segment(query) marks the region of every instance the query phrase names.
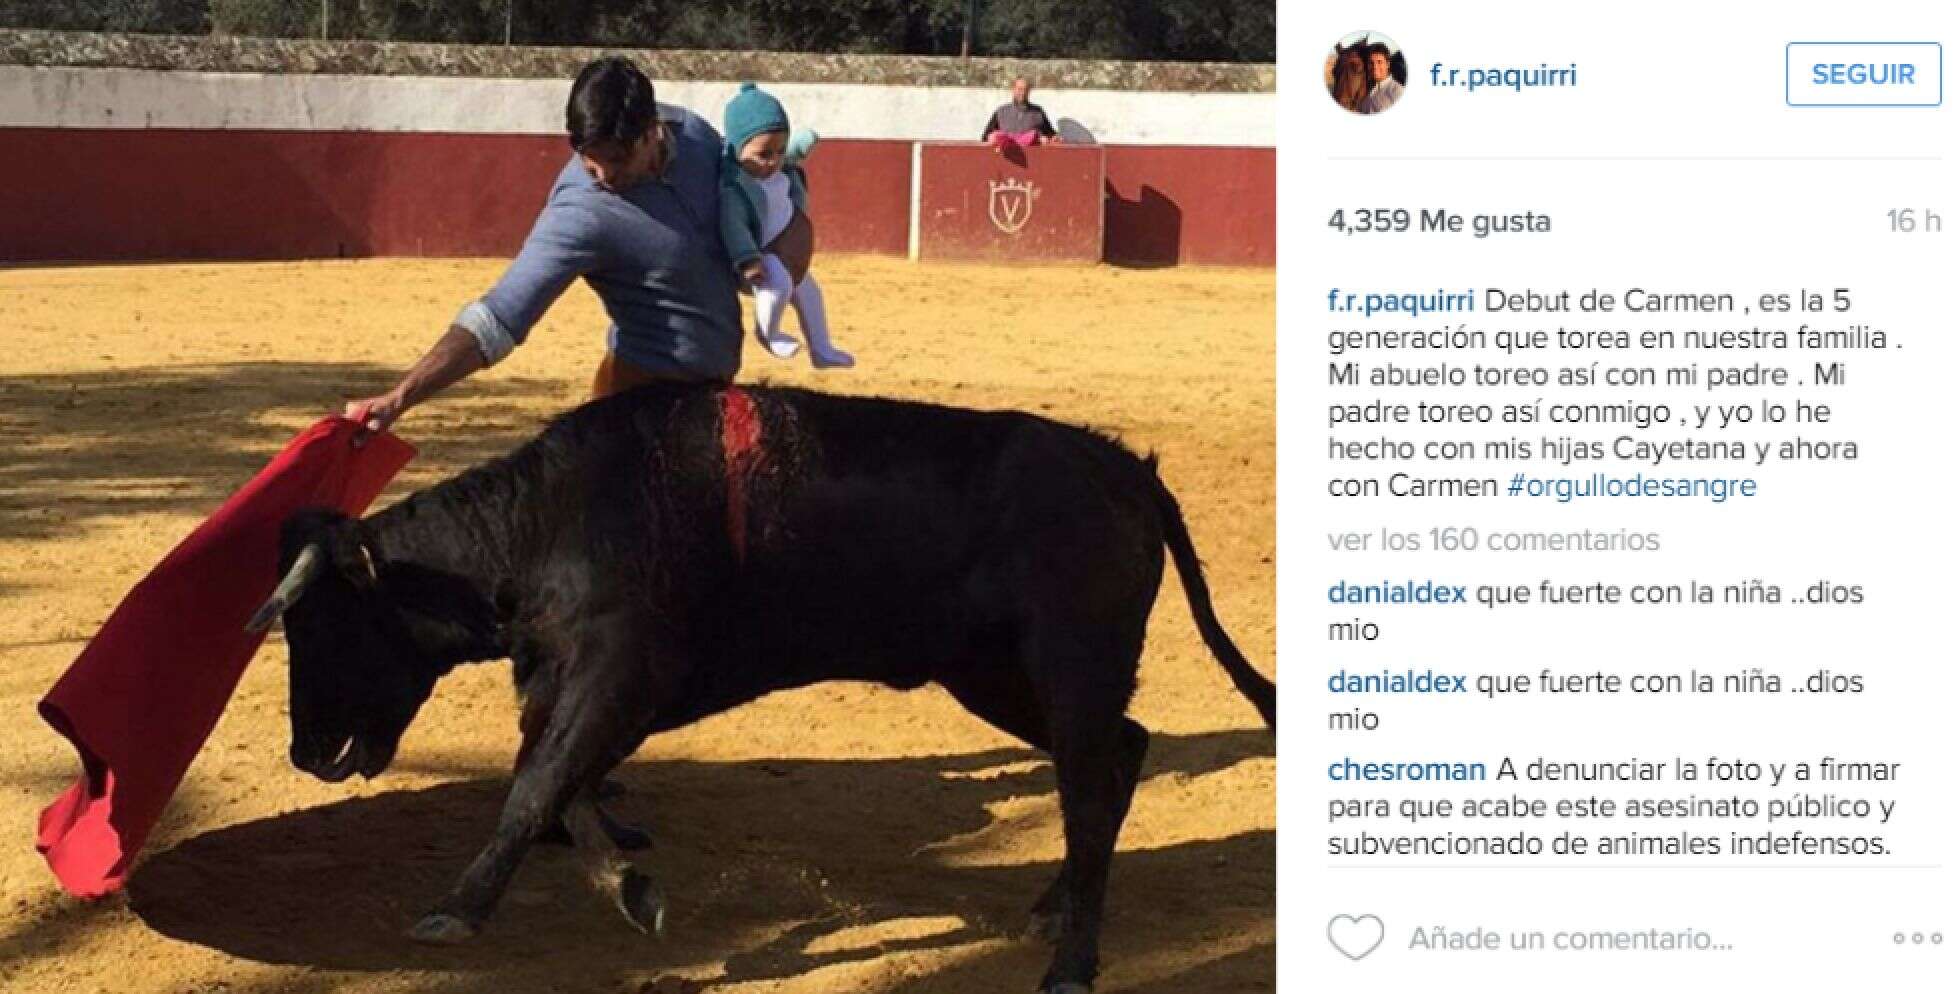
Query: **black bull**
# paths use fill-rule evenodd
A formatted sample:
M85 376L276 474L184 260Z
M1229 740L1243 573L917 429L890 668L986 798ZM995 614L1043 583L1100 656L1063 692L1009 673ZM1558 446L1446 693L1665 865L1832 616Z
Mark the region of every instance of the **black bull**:
M1036 928L1059 945L1043 990L1084 992L1093 981L1106 876L1147 745L1147 730L1125 716L1168 546L1205 645L1271 726L1276 688L1243 658L1215 617L1198 559L1175 500L1147 462L1102 435L1018 412L988 412L770 388L728 391L656 385L587 405L558 419L535 441L360 521L311 510L286 522L281 587L259 622L283 608L291 656L292 762L329 781L381 773L435 682L455 664L510 657L523 702L516 773L494 837L411 934L427 941L462 941L488 918L529 844L563 827L580 849L595 880L637 926L659 928L663 900L619 850L645 844L639 832L612 822L597 804L604 777L650 736L777 691L827 680L871 680L906 689L936 681L978 717L1052 755L1060 792L1067 854L1060 876L1035 905ZM739 416L761 430L759 447L731 451Z

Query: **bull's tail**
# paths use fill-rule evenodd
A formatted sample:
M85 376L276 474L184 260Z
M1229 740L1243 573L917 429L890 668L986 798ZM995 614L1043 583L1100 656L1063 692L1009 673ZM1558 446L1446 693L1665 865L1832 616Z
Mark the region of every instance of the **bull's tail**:
M1269 728L1276 728L1276 686L1251 666L1223 628L1215 614L1202 568L1176 499L1155 472L1154 459L1149 471L1165 534L1165 540L1177 569L1193 617L1203 641L1239 690L1256 708Z

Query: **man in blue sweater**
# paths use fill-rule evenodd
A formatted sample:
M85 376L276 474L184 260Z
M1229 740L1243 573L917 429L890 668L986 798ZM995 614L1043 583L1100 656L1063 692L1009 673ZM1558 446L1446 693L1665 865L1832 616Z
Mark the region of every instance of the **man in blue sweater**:
M681 108L656 103L651 81L628 60L611 56L586 65L573 84L566 111L568 138L574 151L517 257L491 291L464 307L448 330L390 392L346 404L346 414L378 432L409 409L458 380L501 360L512 351L575 278L583 277L601 300L613 324L593 392L598 396L650 381L729 382L738 370L743 338L736 280L720 240L718 171L722 139L705 120ZM794 271L807 267L812 237L806 220L801 231L786 231L777 248Z

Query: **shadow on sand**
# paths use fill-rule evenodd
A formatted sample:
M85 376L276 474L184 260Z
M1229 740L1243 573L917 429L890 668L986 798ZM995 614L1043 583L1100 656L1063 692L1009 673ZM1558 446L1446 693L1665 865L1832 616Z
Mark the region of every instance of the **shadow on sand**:
M417 947L402 932L448 886L489 835L508 783L496 770L450 771L470 778L433 788L381 794L207 832L148 858L129 883L132 911L157 932L248 959L328 970L429 972L429 991L630 990L665 973L721 964L717 983L775 980L906 950L946 950L875 984L880 990L953 992L1032 989L1047 959L1047 947L1018 937L1033 899L1060 868L1055 861L989 866L985 847L960 847L959 839L996 823L990 803L1053 792L1052 773L1031 751L999 750L958 756L863 761L647 762L623 766L619 776L631 792L616 809L654 831L655 847L642 863L656 874L670 897L669 929L664 942L635 933L586 885L569 850L536 847L482 937L462 948ZM1275 834L1263 830L1117 855L1103 950L1106 969L1132 979L1115 990L1168 991L1272 991ZM1198 776L1271 751L1267 732L1155 737L1145 776ZM844 930L898 919L937 923L926 929L880 929L905 938L855 938ZM645 988L660 992L702 989L674 974ZM1051 817L1033 828L1059 834L1059 820Z
M259 470L292 436L296 426L338 409L343 398L375 394L391 385L402 370L373 364L264 361L0 376L0 538L51 538L100 517L157 511L208 512ZM442 429L442 449L421 462L452 472L514 448L536 434L545 416L535 410L536 401L564 394L564 385L549 380L480 376L456 385L431 412L416 411L416 436Z

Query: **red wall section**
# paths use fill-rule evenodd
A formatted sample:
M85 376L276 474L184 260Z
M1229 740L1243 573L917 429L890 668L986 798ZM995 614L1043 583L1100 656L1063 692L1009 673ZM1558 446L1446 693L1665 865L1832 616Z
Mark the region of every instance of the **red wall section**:
M0 128L0 261L306 258L373 255L506 257L515 253L569 152L559 136L420 133ZM1272 149L1158 147L1036 148L1016 163L975 142L924 145L920 250L924 258L999 258L1165 265L1180 263L1271 265L1274 260L1274 154ZM811 207L821 251L904 254L909 246L912 145L903 141L825 140L810 159ZM1010 179L1032 183L1037 192L1026 225L1016 233L1002 232L990 218L991 184Z
M909 251L911 143L900 141L823 139L807 162L810 215L816 230L818 251L904 255Z
M562 140L538 136L312 132L40 129L6 129L0 136L9 151L0 158L0 260L240 259L388 255L513 255L542 204L551 180L569 153Z
M1107 146L1106 261L1131 265L1211 264L1271 267L1275 262L1275 149L1263 148L1137 146Z
M999 152L981 143L925 143L919 156L918 255L920 259L1098 262L1103 255L1103 148L1099 146L1048 146Z
M570 152L562 138L550 136L359 132L40 129L0 129L0 261L309 258L347 256L512 256L521 244ZM908 248L910 143L825 141L811 158L812 213L824 251L903 254Z

